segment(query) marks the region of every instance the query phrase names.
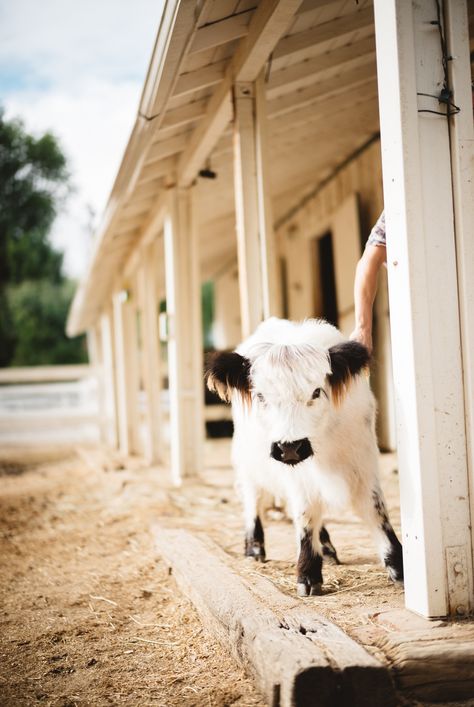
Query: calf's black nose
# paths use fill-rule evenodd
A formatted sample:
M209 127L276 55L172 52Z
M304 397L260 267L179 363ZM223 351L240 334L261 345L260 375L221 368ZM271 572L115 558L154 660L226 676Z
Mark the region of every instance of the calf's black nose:
M313 454L311 444L307 438L302 439L290 442L274 442L271 447L270 456L276 460L286 464L293 465L297 464Z

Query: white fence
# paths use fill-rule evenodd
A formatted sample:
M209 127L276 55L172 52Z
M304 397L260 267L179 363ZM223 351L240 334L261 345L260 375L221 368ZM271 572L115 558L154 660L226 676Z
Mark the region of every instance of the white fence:
M30 368L0 369L0 445L68 444L72 443L97 442L100 436L99 417L98 386L96 373L91 366L50 366Z

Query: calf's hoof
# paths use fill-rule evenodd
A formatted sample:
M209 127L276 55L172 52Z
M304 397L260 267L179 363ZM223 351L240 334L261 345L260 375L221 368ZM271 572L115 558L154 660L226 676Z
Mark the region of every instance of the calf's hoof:
M394 542L390 551L385 558L385 565L391 580L397 583L403 583L404 577L403 560L402 547L398 540L395 538L396 542Z
M265 562L266 558L265 547L261 544L256 542L251 544L246 544L245 551L245 556L259 562Z
M318 596L322 594L322 583L311 584L309 581L298 580L296 587L297 591L297 595L301 597L312 596Z
M395 583L403 584L404 580L403 565L399 566L387 566L388 575L391 580Z

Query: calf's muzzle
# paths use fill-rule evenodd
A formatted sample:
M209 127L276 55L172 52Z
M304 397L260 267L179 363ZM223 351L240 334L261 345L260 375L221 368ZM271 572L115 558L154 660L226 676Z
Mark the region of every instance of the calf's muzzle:
M307 438L303 438L292 442L283 442L281 441L272 443L270 455L274 459L283 463L291 465L295 465L304 460L313 454L311 444Z

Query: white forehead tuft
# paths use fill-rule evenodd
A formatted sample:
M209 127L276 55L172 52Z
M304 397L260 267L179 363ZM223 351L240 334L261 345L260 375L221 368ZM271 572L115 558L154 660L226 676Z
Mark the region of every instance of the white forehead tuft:
M308 344L289 345L283 344L257 344L248 353L252 364L250 373L253 386L265 395L281 399L306 399L311 393L314 388L323 385L326 377L331 371L329 358L327 350Z

